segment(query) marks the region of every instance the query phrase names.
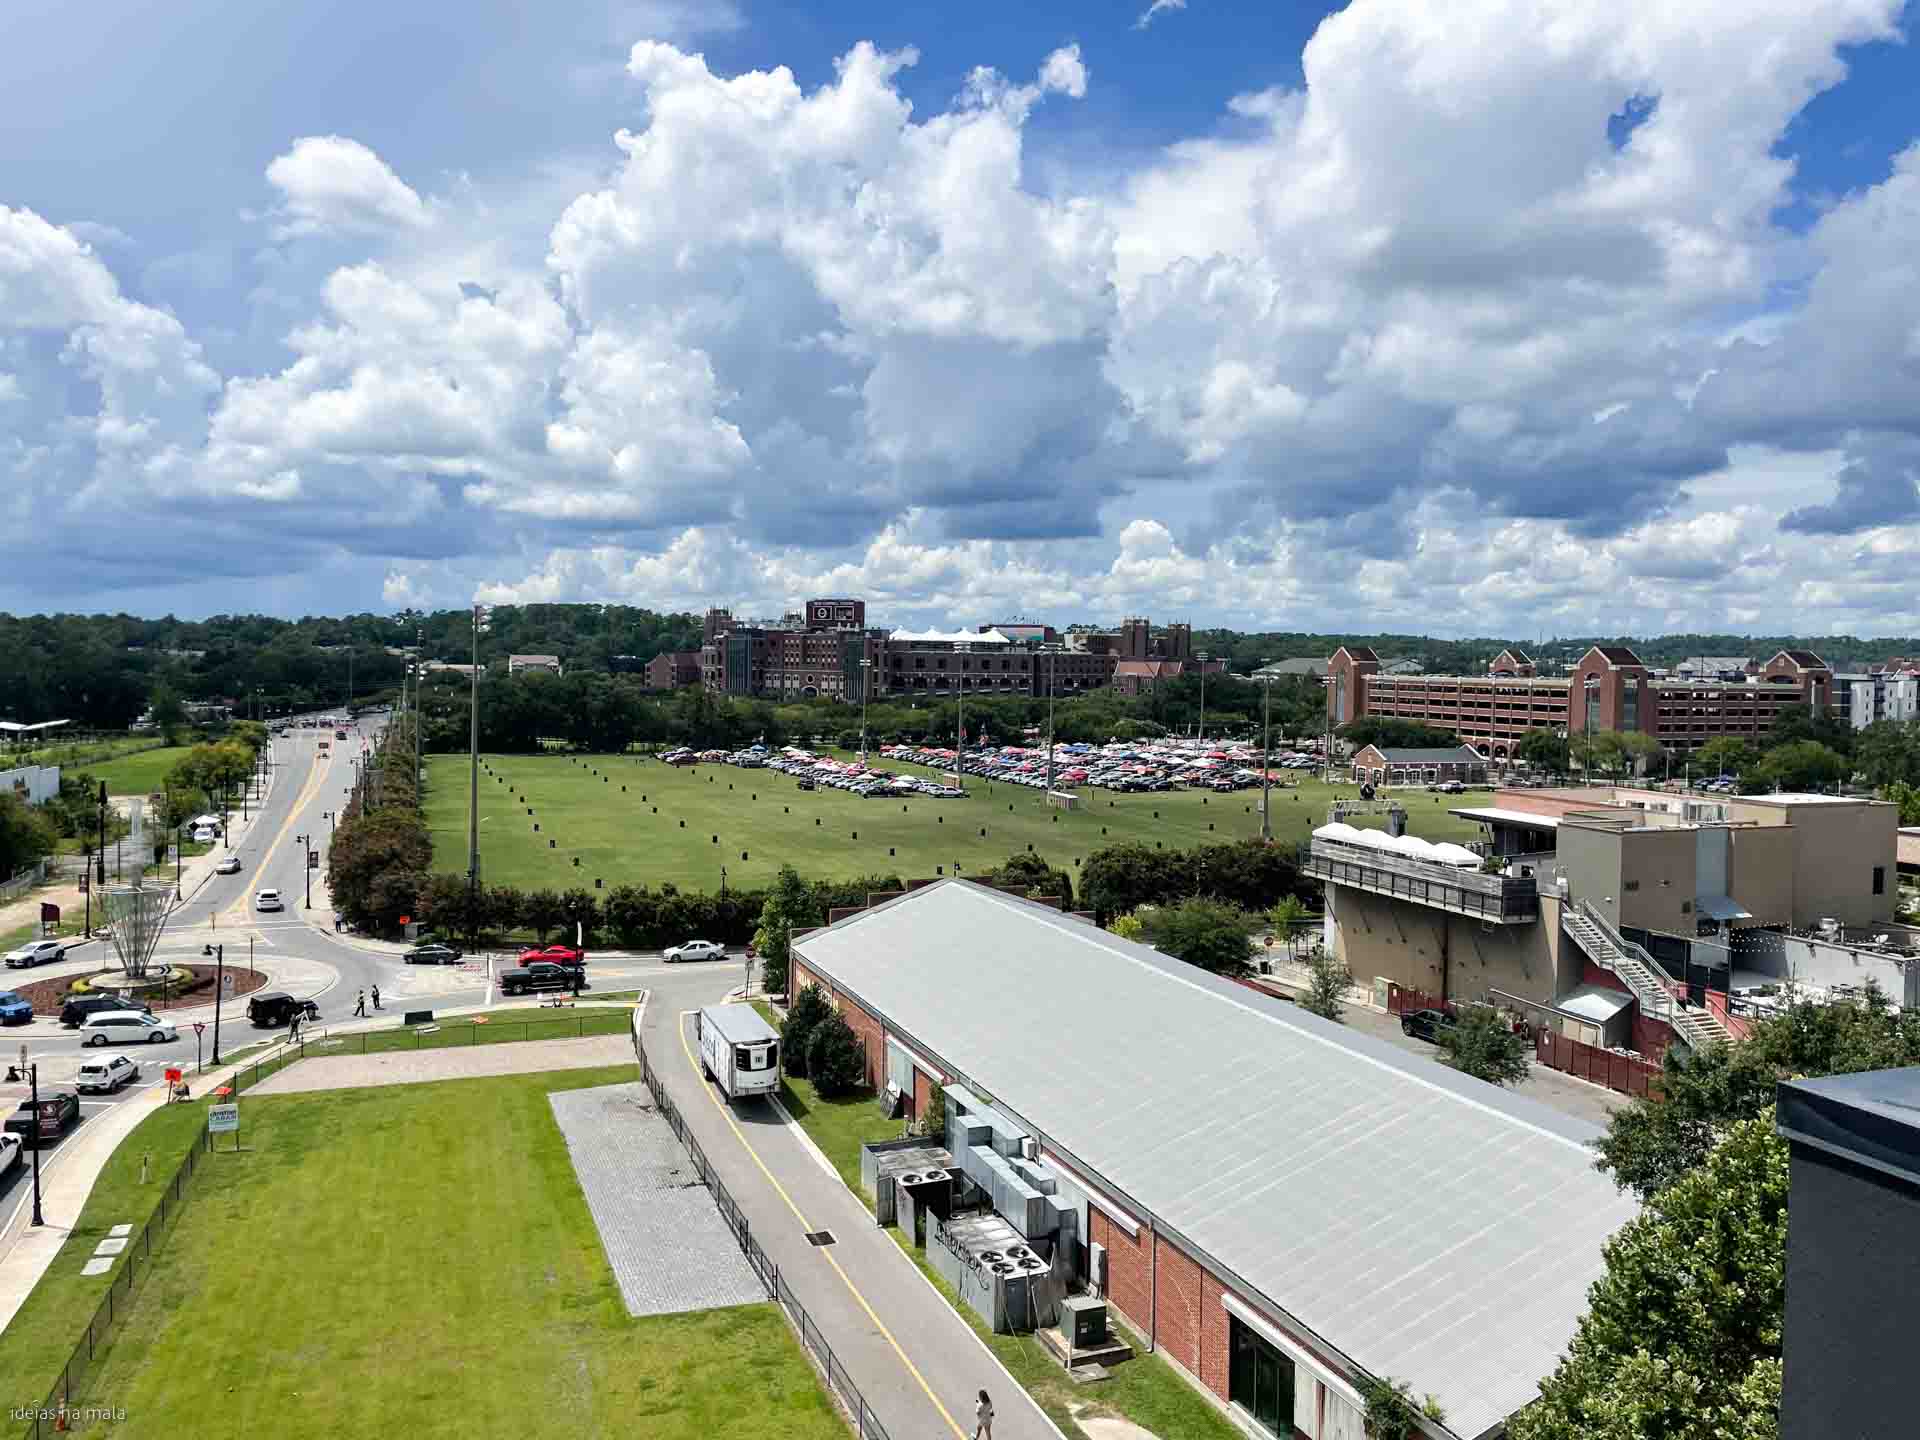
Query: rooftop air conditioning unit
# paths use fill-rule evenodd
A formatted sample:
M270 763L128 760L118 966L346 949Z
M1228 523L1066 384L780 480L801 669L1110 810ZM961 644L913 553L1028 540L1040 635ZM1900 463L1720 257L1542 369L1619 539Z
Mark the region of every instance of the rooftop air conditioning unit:
M1037 1142L1031 1137L1022 1137L1020 1151L1022 1157L1028 1160L1033 1160L1037 1158Z

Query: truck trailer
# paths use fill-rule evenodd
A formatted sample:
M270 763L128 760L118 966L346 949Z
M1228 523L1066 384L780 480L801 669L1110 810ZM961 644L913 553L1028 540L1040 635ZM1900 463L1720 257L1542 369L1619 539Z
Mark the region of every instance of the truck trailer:
M707 1006L696 1013L697 1042L704 1072L730 1100L772 1095L779 1087L779 1035L749 1004Z

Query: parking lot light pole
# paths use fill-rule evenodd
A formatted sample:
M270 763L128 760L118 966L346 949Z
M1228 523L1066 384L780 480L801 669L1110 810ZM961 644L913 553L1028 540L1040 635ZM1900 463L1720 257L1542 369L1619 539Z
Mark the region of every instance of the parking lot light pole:
M1047 655L1047 699L1048 703L1047 724L1046 790L1050 796L1055 788L1055 748L1054 725L1055 671L1056 658L1061 647L1057 644L1047 644L1042 647Z
M963 642L954 644L954 651L959 660L959 668L955 677L957 704L957 744L955 766L956 787L964 791L965 787L963 762L965 737L964 716L964 675L965 657L970 654L971 646Z
M1263 687L1263 757L1262 780L1262 843L1271 843L1272 835L1270 808L1270 747L1271 735L1270 712L1271 691L1274 682L1278 677L1270 673L1255 675Z
M1198 651L1195 657L1199 664L1200 698L1198 733L1197 739L1204 743L1205 697L1206 666L1210 657L1207 651Z
M861 762L863 767L868 763L868 731L867 714L871 675L874 662L870 657L864 657L859 662L861 673Z

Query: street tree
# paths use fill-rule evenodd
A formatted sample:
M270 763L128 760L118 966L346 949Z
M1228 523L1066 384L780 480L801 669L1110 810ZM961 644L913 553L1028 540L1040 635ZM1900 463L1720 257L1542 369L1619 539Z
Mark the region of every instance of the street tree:
M1307 922L1310 913L1304 902L1296 895L1289 894L1284 896L1270 908L1267 914L1268 923L1286 946L1290 954L1295 950L1301 927Z
M1846 758L1829 746L1813 740L1796 740L1777 746L1764 753L1755 769L1759 778L1766 785L1789 791L1816 791L1833 785L1846 778L1851 766Z
M1738 775L1749 769L1757 762L1758 756L1753 747L1742 738L1730 736L1720 736L1709 740L1692 754L1692 769L1705 776Z
M1325 1019L1338 1022L1343 1018L1346 993L1353 983L1353 977L1346 963L1324 947L1316 946L1306 960L1309 973L1308 989L1299 1002L1304 1009Z
M865 1084L864 1054L857 1036L839 1013L830 1011L812 1030L807 1039L807 1073L822 1098L839 1098L852 1094Z
M785 993L788 985L791 937L794 931L820 924L822 919L812 890L791 865L782 865L764 901L754 939L763 990L771 994Z
M1206 970L1231 978L1243 976L1251 972L1250 916L1239 908L1215 900L1191 899L1172 905L1157 907L1146 920L1148 936L1158 950Z
M1529 1071L1528 1047L1524 1036L1515 1033L1497 1011L1484 1006L1470 1006L1460 1014L1455 1025L1439 1030L1439 1057L1442 1062L1463 1073L1499 1086L1516 1084L1525 1079Z
M1515 756L1535 769L1556 775L1565 775L1569 767L1569 747L1566 738L1546 729L1534 729L1523 734L1515 745Z
M548 934L559 926L565 918L564 908L560 895L549 889L537 889L527 893L522 914L522 923L533 930L539 943L545 944Z
M815 1030L833 1011L818 985L807 985L793 1000L782 1028L782 1045L783 1063L788 1073L798 1076L807 1076L810 1041Z
M187 713L180 694L169 681L162 679L155 684L149 703L152 722L168 745L177 745L180 733L186 724Z
M1782 1350L1789 1151L1768 1118L1750 1118L1733 1125L1714 1149L1612 1238L1604 1249L1605 1272L1589 1290L1590 1306L1554 1373L1542 1382L1540 1400L1508 1422L1511 1440L1769 1440L1777 1434Z

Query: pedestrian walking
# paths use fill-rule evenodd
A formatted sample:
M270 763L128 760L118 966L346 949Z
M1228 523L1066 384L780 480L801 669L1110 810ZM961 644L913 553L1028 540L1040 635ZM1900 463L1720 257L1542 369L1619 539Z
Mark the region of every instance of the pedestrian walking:
M380 992L378 985L374 984L371 988L371 994L374 1010L378 1011L382 1008Z
M982 1388L978 1393L978 1400L975 1408L976 1426L974 1433L974 1440L992 1440L992 1425L994 1417L994 1408L987 1392Z
M289 1022L288 1042L290 1046L298 1043L301 1015L300 1011L295 1011L292 1015Z
M355 1017L363 1017L367 1016L366 999L366 993L364 989L358 991L356 1006L354 1013Z

